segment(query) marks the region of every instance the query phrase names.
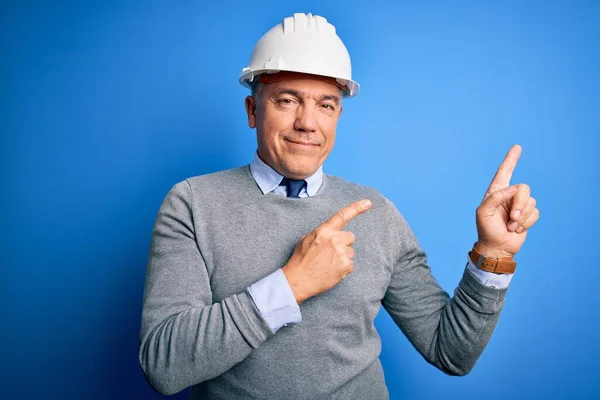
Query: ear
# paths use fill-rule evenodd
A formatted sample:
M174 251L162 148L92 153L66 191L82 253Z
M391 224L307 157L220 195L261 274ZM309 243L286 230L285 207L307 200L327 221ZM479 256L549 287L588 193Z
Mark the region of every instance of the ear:
M340 109L338 118L341 117L343 109L343 108L340 104Z
M245 99L245 106L247 114L248 120L248 124L250 128L256 128L256 115L255 117L256 109L256 102L253 96L247 96Z

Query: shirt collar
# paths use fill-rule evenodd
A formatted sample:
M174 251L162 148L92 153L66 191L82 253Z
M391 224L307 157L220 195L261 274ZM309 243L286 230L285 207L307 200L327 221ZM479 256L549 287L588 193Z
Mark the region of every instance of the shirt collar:
M258 186L264 194L269 193L279 186L279 184L283 178L279 173L260 159L257 151L250 166L251 173ZM304 180L307 182L306 189L308 196L314 196L320 188L323 180L323 176L322 165L314 174Z

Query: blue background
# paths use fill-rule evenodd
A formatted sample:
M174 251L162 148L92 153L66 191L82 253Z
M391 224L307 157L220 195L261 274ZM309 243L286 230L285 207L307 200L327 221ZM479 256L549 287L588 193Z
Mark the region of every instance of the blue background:
M2 398L111 399L160 398L145 381L137 360L142 293L152 225L160 203L171 186L184 178L246 164L255 150L255 133L247 127L242 100L248 92L236 82L257 39L272 26L296 11L324 15L334 24L352 55L354 76L363 86L360 96L345 102L336 145L325 165L325 171L376 188L392 199L411 225L428 255L434 273L445 289L452 291L462 274L467 252L476 239L474 211L507 150L517 142L524 150L512 181L529 183L542 215L517 257L519 263L498 328L471 375L461 378L448 377L425 363L384 313L375 320L383 339L382 359L392 399L594 398L600 396L598 260L598 136L600 125L600 6L594 1L422 2L418 5L401 2L279 2L275 3L229 2L22 2L3 2L1 13L0 120L1 150L0 266Z

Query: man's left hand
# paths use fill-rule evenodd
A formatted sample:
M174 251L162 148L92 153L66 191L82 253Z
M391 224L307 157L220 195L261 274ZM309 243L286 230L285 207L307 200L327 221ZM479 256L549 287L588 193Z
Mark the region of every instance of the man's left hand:
M480 205L476 211L476 220L478 235L478 241L475 246L480 253L491 258L511 258L519 251L527 236L528 229L539 219L539 211L536 207L536 200L530 196L530 187L525 184L510 185L512 174L522 151L521 146L515 145L510 149L495 175Z

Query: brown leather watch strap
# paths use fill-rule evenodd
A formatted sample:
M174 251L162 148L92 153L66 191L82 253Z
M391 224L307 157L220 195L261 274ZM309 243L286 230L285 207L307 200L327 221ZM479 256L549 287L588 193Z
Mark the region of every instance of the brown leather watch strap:
M511 260L495 258L488 258L481 254L476 250L474 245L473 248L469 254L470 259L472 260L475 265L483 270L499 274L511 274L515 272L516 268L516 262Z

